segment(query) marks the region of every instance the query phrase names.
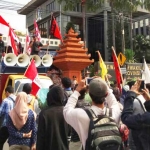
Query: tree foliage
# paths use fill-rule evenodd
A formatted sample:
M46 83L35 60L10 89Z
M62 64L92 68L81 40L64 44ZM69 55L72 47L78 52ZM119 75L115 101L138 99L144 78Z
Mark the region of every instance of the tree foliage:
M125 51L126 61L128 63L135 63L136 61L135 56L135 52L134 51L130 49L126 49Z
M66 26L66 35L71 28L76 32L74 24L72 22L68 22Z
M136 54L136 58L140 61L141 61L143 56L145 56L146 59L149 63L150 57L150 51L149 53L150 45L150 39L147 39L146 36L140 35L138 35L134 37L133 41L135 54Z
M101 8L104 3L105 0L96 0L98 1L91 0L58 0L59 3L65 2L64 9L65 11L69 10L73 10L77 5L78 4L80 4L84 1L85 1L86 6L87 10L93 12L100 8Z

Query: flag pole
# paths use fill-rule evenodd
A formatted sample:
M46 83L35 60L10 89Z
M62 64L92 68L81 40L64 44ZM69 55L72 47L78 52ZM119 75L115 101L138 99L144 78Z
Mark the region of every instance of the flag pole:
M117 63L119 64L115 50L113 46L112 45L112 50L116 58ZM118 67L119 70L121 74L121 81L123 85L123 79L120 67Z
M46 54L48 54L48 49L50 44L51 36L52 35L49 35L48 42L49 46L48 44ZM51 16L50 27L52 25L52 21L53 13L51 11Z

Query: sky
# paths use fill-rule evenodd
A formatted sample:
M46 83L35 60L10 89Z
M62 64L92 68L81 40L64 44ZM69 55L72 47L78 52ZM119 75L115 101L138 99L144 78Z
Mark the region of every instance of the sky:
M11 26L13 28L18 31L25 33L26 31L26 17L23 15L21 15L17 14L17 11L8 10L0 9L0 14ZM4 1L16 3L20 4L24 4L24 5L28 3L28 2L32 0L4 0ZM1 0L0 2L1 4Z

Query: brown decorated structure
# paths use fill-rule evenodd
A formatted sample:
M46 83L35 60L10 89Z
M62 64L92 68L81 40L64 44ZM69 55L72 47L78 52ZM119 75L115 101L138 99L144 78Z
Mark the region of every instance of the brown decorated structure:
M60 50L56 52L58 53L57 56L54 57L54 60L53 65L54 65L63 71L63 76L69 77L71 80L73 76L76 76L78 81L82 80L81 79L81 70L82 70L86 67L90 65L93 61L89 59L90 56L86 54L87 50L88 49L84 49L84 45L80 43L81 39L80 38L76 38L78 35L78 33L75 33L73 29L71 28L68 33L67 35L66 33L66 39L64 40L62 45L60 45Z

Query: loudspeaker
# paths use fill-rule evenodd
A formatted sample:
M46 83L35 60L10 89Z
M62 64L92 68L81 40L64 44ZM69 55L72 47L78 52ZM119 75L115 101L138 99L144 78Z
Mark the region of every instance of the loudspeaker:
M7 66L15 66L17 62L17 56L13 53L9 53L5 55L4 58L4 64Z
M21 67L26 67L29 63L30 59L28 55L24 54L20 54L17 58L17 65Z
M42 61L40 57L37 55L31 55L30 57L30 61L32 59L34 59L35 63L36 68L37 67L40 66Z
M54 56L47 54L43 56L42 59L42 65L46 67L50 67L52 65L53 61L53 57Z

